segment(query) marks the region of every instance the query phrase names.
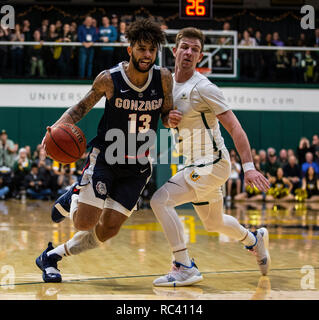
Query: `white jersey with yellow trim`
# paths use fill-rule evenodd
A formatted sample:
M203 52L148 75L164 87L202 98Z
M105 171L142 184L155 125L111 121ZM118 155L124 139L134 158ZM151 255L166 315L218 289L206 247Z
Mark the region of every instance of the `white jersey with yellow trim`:
M199 160L209 157L220 150L225 150L224 140L221 134L218 120L216 116L230 109L221 90L215 85L208 80L205 76L195 71L192 77L184 83L179 83L175 81L175 74L173 74L174 83L173 88L174 107L182 112L183 116L177 128L176 149L178 152L186 157L186 164L197 162Z

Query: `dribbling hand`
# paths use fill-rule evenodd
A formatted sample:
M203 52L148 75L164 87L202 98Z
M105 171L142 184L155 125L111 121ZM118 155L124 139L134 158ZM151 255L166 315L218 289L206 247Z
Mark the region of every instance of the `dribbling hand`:
M256 170L250 170L245 172L245 176L244 176L246 184L251 186L252 187L256 186L259 190L263 192L267 192L269 190L270 186L270 184L267 178L264 177L261 173Z
M46 135L45 135L42 140L41 145L42 148L46 151L45 139ZM51 131L51 127L49 126L46 127L47 132L50 132Z

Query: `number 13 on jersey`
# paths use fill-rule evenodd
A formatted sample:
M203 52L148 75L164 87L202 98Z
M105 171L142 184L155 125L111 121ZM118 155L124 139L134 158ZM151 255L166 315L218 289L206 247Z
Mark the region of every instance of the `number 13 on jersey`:
M147 114L143 114L139 116L138 121L137 118L137 114L133 113L131 114L129 114L129 133L133 133L133 134L137 133L137 128L138 130L138 132L143 133L147 132L150 128L151 119L151 115ZM137 121L140 125L141 123L141 126L138 126Z

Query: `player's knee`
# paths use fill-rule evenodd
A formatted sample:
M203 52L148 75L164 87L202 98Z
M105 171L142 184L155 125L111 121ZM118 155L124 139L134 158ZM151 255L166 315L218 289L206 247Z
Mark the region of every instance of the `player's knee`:
M221 226L221 224L217 222L212 221L208 221L204 223L203 222L204 227L207 232L218 232Z
M98 239L102 242L104 242L111 238L116 236L118 233L120 229L120 225L112 224L114 225L108 225L103 227L99 233L98 235Z
M127 218L127 217L120 213L116 213L113 211L109 212L104 212L102 215L100 220L98 224L97 233L99 240L103 242L117 235L123 223Z
M75 213L73 216L74 227L78 230L83 231L88 231L94 228L98 221L100 214L100 212L96 211L91 212L86 210L87 211L84 211L79 208Z
M166 191L164 194L162 188L160 188L154 193L150 201L150 205L153 210L155 210L160 206L164 206L166 203L165 199L166 197Z

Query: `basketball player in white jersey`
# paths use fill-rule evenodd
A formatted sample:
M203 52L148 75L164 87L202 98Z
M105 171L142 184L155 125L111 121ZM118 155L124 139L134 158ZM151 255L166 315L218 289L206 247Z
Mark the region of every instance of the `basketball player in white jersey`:
M197 64L203 57L204 34L196 28L185 28L180 31L176 38L176 45L173 50L175 58L175 69L173 91L174 105L183 115L182 119L178 126L179 142L177 146L186 158L186 166L155 192L151 200L151 207L162 226L171 248L174 258L172 270L166 275L156 279L153 283L156 286L184 286L193 284L202 280L202 276L194 262L190 260L184 238L184 229L174 207L185 203L192 202L194 208L207 231L222 233L241 242L256 255L257 261L262 274L266 275L270 266L270 256L268 250L268 232L266 228L261 228L254 232L247 230L232 216L223 213L223 201L222 186L229 178L231 167L229 155L220 132L219 121L230 134L239 153L245 174L245 182L249 185L255 185L259 190L266 192L269 188L269 181L255 169L252 158L250 146L247 136L236 117L227 104L222 92L204 76L195 70Z

